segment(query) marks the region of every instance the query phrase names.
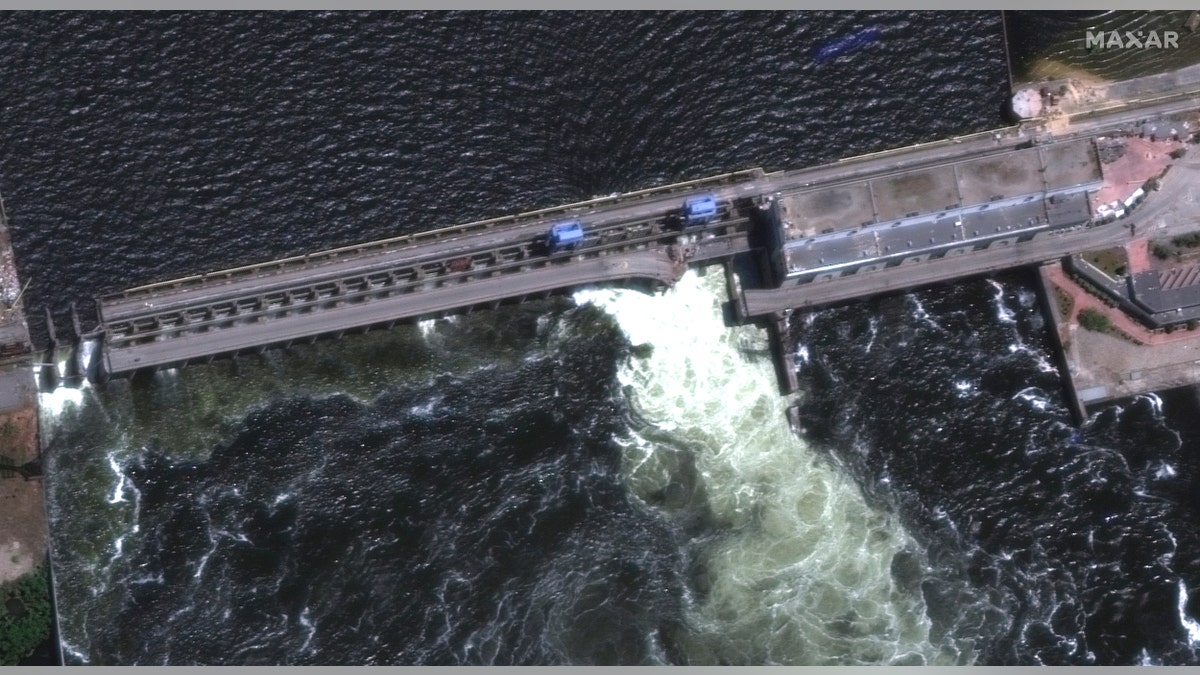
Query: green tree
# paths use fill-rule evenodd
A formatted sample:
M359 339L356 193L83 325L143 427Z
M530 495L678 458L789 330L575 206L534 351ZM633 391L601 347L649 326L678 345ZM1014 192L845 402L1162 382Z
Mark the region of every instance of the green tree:
M48 569L42 566L12 582L0 586L0 666L16 665L22 659L30 655L36 647L50 637L53 618Z
M1110 319L1103 313L1094 309L1087 308L1080 311L1078 317L1080 325L1085 329L1096 332L1108 332L1112 327Z

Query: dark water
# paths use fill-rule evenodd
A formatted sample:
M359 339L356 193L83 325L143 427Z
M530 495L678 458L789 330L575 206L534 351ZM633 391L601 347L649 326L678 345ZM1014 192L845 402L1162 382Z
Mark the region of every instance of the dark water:
M1115 80L1152 75L1194 65L1200 61L1200 36L1185 27L1192 12L1184 10L1168 11L1117 10L1113 11L1010 11L1005 13L1011 50L1014 75L1018 81L1037 81L1043 76L1032 69L1038 59L1046 59L1079 72L1104 79ZM1167 33L1175 33L1177 48L1088 49L1086 41L1088 31L1117 32L1124 37L1127 30L1148 40L1151 33L1156 33L1160 41L1166 40ZM1062 77L1061 71L1052 76Z
M1019 81L1025 81L1030 78L1029 69L1037 58L1046 56L1063 43L1084 36L1089 23L1103 16L1104 12L1083 10L1044 12L1028 10L1005 12L1011 66L1014 77Z
M589 337L573 341L570 369L549 354L504 371L485 368L463 376L445 375L422 387L396 387L367 404L345 396L290 398L248 414L233 437L201 462L170 461L152 450L127 471L139 500L141 544L128 563L136 572L115 615L118 629L101 633L89 647L107 661L122 663L489 663L641 663L666 661L682 627L679 589L686 584L687 562L680 528L635 502L621 482L619 448L610 440L625 423L610 387L623 341L600 324Z
M811 359L802 370L804 383L816 394L802 407L806 428L824 442L873 497L897 510L930 548L930 557L963 586L987 589L988 603L971 613L954 610L957 585L924 581L932 617L948 631L979 635L983 662L1039 664L1195 663L1197 643L1186 624L1200 607L1189 598L1181 616L1181 594L1200 583L1200 532L1195 528L1198 472L1194 429L1184 441L1164 423L1161 398L1144 396L1103 410L1079 433L1070 426L1057 373L1050 367L1050 347L1029 279L1017 275L821 312L795 333ZM1175 426L1195 414L1194 391L1173 392L1167 403Z
M142 14L112 13L7 13L0 23L5 46L0 84L6 93L0 168L21 274L33 279L28 298L33 306L50 305L66 327L65 301L158 278L349 243L746 167L786 168L996 125L1005 87L1001 21L996 13L960 15L950 22L939 14L621 13ZM813 62L810 47L873 24L881 26L881 40L830 62Z
M236 14L2 14L4 115L0 178L32 307L50 306L63 327L67 301L150 280L751 166L787 168L998 125L1008 82L998 13ZM724 650L701 648L688 612L712 587L697 560L728 532L712 520L694 474L649 501L631 496L613 439L637 421L614 375L628 348L616 326L593 309L548 304L472 318L449 331L457 342L434 348L408 338L270 355L246 364L163 374L93 393L50 432L49 497L68 662L106 663L770 663L781 658L754 639ZM807 371L811 433L875 501L899 513L926 548L891 560L897 593L920 593L932 625L929 652L976 644L962 659L996 663L1194 661L1171 594L1191 563L1185 452L1144 401L1103 418L1072 444L1052 373L1038 369L1039 329L998 319L991 284L980 282L915 295L943 330L914 317L908 299L822 313L801 337L821 367ZM811 59L814 47L876 26L880 39L823 63ZM1030 294L1026 280L1004 279L1005 294ZM829 630L853 632L863 617L847 616ZM1165 461L1180 477L1154 478ZM1015 330L1028 349L1009 352Z

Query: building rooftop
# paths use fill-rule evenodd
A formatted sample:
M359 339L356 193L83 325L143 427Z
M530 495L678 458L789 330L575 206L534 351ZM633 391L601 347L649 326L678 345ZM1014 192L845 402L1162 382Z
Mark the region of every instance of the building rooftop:
M898 255L916 256L962 242L981 242L1025 230L1068 226L1087 221L1092 216L1086 193L1101 183L1101 168L1093 141L1087 139L1005 152L945 165L830 186L813 188L781 199L780 207L785 275Z

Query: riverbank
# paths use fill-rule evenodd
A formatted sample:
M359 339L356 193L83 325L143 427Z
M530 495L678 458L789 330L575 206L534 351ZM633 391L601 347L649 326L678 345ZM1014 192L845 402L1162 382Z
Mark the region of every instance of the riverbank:
M11 665L23 662L38 648L50 654L57 653L57 645L46 645L52 634L53 614L49 576L48 533L42 478L38 420L38 397L32 370L33 358L22 302L22 287L17 273L2 201L0 201L0 508L6 516L0 520L0 664ZM38 663L46 663L46 659L34 659Z

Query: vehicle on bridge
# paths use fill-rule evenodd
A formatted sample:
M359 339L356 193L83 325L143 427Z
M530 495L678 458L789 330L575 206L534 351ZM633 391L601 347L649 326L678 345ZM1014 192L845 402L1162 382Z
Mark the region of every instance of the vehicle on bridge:
M685 200L683 211L683 223L684 227L706 224L716 218L718 214L717 201L715 196L711 194L705 194L692 197Z
M582 244L584 233L580 222L576 219L553 224L546 238L547 253L552 254L564 251L574 251Z

